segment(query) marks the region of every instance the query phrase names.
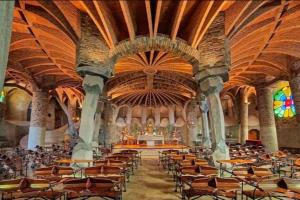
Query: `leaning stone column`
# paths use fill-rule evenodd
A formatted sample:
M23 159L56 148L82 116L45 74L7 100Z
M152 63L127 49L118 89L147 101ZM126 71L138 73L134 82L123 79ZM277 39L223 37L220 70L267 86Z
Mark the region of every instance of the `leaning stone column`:
M276 126L273 107L273 94L271 89L266 87L264 88L256 88L257 96L257 101L259 114L260 130L260 135L262 143L265 147L268 152L271 152L278 151L278 142L277 135Z
M0 25L1 23L0 30L0 90L2 90L5 78L5 73L7 65L9 52L10 43L11 37L12 27L13 13L15 1L0 1Z
M95 126L94 119L99 99L99 95L102 91L104 84L103 77L91 75L85 75L83 82L83 87L85 91L85 96L82 108L80 127L79 132L79 136L82 140L74 147L73 152L72 159L78 159L93 160L93 154L92 143L94 135L94 130Z
M28 149L34 150L37 145L41 146L45 144L46 121L47 115L48 94L48 92L41 90L35 90L37 91L33 91L32 102L31 118L30 123L28 141Z
M239 139L242 144L245 144L247 139L248 139L248 128L249 130L248 123L248 100L247 91L247 87L246 87L242 89L240 95L241 95L240 102L240 112L241 128L240 135Z
M201 112L202 126L203 131L202 140L202 145L207 148L211 148L211 142L209 130L208 115L207 117L209 107L208 106L207 100L205 96L206 95L201 94L199 100L200 100L199 103L200 104L199 107Z
M203 93L207 96L209 111L209 115L212 135L215 137L215 144L213 144L213 159L216 165L218 165L217 160L223 160L230 159L228 146L226 145L225 136L225 124L223 111L220 98L220 92L223 88L223 81L221 77L217 76L212 76L206 78L200 82L200 88Z
M97 109L95 115L94 123L95 125L94 130L93 141L93 145L91 146L95 147L98 147L99 143L99 133L102 122L102 118L101 117L103 110L104 106L104 102L100 101L99 100L97 107Z

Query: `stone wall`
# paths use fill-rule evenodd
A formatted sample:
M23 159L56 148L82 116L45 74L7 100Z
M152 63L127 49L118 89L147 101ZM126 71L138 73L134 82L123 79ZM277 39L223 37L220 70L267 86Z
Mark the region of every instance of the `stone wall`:
M279 147L285 147L296 148L300 148L300 129L299 124L297 128L297 124L296 119L295 117L291 119L276 119L276 124L277 132Z

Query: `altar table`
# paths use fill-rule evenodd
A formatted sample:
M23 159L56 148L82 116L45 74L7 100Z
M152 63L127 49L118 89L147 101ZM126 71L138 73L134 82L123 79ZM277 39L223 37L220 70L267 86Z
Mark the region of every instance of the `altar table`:
M161 144L164 144L164 136L162 135L139 135L137 138L137 144L140 144L140 141L146 141L147 146L155 146L155 142L157 141L161 141Z

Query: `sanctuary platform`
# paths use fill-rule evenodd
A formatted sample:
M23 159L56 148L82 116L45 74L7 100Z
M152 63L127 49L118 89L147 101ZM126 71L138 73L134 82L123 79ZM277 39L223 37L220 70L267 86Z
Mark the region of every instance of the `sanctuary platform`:
M149 145L151 146L145 145L140 144L130 145L117 144L113 146L113 153L119 152L123 150L127 150L129 149L136 150L140 152L141 152L141 156L145 157L150 156L158 156L159 154L159 152L169 149L179 150L183 152L185 152L189 151L189 147L185 145L179 145L181 144L175 145L166 144L158 145L153 145L155 146Z

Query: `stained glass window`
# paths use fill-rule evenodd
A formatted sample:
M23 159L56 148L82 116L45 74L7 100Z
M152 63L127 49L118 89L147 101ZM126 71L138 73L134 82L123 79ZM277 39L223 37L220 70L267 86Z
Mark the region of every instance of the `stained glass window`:
M284 87L280 90L275 93L274 98L274 112L276 117L283 118L288 118L293 117L296 113L295 107L293 99L291 92L291 90L289 86L285 86L287 87Z
M0 96L0 101L2 104L5 100L5 92L3 91L1 91Z

